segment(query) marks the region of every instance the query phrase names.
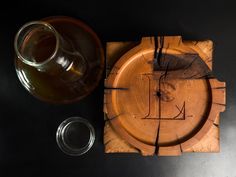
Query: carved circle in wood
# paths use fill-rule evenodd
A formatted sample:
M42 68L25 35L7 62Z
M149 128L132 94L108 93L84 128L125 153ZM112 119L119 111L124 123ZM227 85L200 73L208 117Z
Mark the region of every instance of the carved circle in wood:
M160 42L158 49L155 45L154 38L144 38L140 44L122 56L114 66L105 82L106 89L105 92L105 100L108 120L111 124L113 129L128 143L138 149L143 153L152 154L161 150L173 150L178 149L183 150L192 146L199 141L210 129L218 115L224 108L224 94L217 89L222 86L222 82L217 81L211 74L211 70L204 61L204 58L195 50L182 43L181 38L175 38L172 40L164 40L165 45Z

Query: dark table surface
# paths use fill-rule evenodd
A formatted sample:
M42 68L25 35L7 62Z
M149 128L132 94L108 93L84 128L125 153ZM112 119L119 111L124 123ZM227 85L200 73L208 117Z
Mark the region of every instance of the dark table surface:
M85 177L172 177L235 177L236 173L236 123L235 96L236 56L235 48L236 36L236 13L234 4L223 1L190 1L162 2L146 0L142 2L134 1L119 1L65 0L53 0L49 2L45 0L7 2L9 4L0 6L1 21L0 32L0 54L1 58L0 71L0 177L21 176L29 176L36 177L40 176ZM104 154L103 137L103 81L101 81L99 87L89 96L77 103L57 106L41 102L29 94L21 85L16 75L14 67L14 57L13 42L14 36L20 26L29 21L53 15L66 15L81 19L93 28L99 36L105 46L106 41L137 40L142 36L163 35L182 35L184 39L196 40L207 39L213 40L215 45L213 66L215 75L218 79L227 83L227 104L226 111L221 114L220 130L221 153L186 153L179 157L143 157L137 154ZM79 157L71 157L62 153L57 146L55 139L55 133L58 125L69 116L81 116L86 118L94 125L96 132L96 140L94 145L88 153Z

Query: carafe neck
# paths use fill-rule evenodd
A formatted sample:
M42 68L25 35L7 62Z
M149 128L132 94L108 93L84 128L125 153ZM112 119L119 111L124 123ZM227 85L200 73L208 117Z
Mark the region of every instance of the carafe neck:
M86 60L83 56L80 51L76 50L71 41L62 37L56 30L53 26L45 22L39 21L35 21L26 24L19 30L15 38L15 50L18 58L24 63L37 69L38 71L48 73L46 74L55 75L62 74L67 76L69 73L73 73L73 78L76 79L80 78L85 75L87 68Z

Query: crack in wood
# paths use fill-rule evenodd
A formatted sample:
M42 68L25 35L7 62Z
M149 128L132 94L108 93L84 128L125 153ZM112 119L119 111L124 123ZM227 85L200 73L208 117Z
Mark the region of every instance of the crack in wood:
M198 55L193 58L193 59L185 69L185 70L190 71L188 69L191 67L198 57ZM187 72L185 71L182 73L185 74Z
M157 38L159 37L154 37L154 59L158 60L157 59L157 55L158 43L158 39Z
M182 146L181 142L180 145L179 143L181 153L183 153L184 152Z
M160 126L161 122L160 121L157 128L157 132L155 144L155 154L158 154L159 152L159 147L160 147L158 143L160 135Z
M180 149L181 153L183 153L182 144L181 146L181 141L178 136L176 133L176 135L178 144L179 144Z
M160 47L157 58L157 61L160 67L161 67L161 62L162 52L164 44L164 36L161 36L160 39Z
M158 70L156 69L157 67L158 65L161 69L161 62L162 52L164 45L164 36L160 36L160 41L159 39L160 44L160 48L158 45L158 37L156 37L158 36L154 37L154 46L155 44L154 52L154 58L155 62L154 61L154 70ZM155 64L156 62L157 66L155 66ZM159 49L159 52L156 51Z
M105 120L106 121L110 121L114 120L114 119L119 117L119 116L123 114L124 113L121 113L117 115L110 118L107 117Z
M109 140L105 142L104 141L104 146L108 145L111 141L115 139L116 138L114 138Z
M226 104L218 103L214 102L211 104L221 105L222 106L226 106Z
M211 89L226 89L226 87L214 87Z
M105 90L129 90L129 88L119 88L115 87L117 88L111 87L105 87Z

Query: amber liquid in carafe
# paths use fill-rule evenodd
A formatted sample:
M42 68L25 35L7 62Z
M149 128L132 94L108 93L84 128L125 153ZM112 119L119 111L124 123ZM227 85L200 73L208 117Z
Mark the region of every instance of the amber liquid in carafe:
M76 48L80 50L86 61L86 72L78 60L79 58L75 55L71 57L74 58L73 65L60 73L55 73L40 72L35 68L26 64L21 61L16 59L16 70L21 82L25 87L28 90L34 95L40 99L45 101L57 103L69 103L80 99L89 94L97 85L102 73L103 64L101 48L96 38L87 32L85 28L81 28L81 24L76 20L63 18L62 20L53 18L44 20L52 25L53 25L60 35L71 43ZM30 37L24 41L21 49L23 54L31 55L31 60L40 63L45 61L54 53L56 44L56 37L50 32L45 32L44 36L39 36L40 40L32 39Z
M30 56L29 59L33 59L33 62L41 63L50 58L53 54L55 50L56 46L56 38L54 34L52 34L52 32L45 31L43 34L43 36L39 36L36 34L28 34L22 45L21 52L23 54L25 54L25 56ZM35 33L37 33L37 31L32 31ZM39 39L36 39L37 38Z

